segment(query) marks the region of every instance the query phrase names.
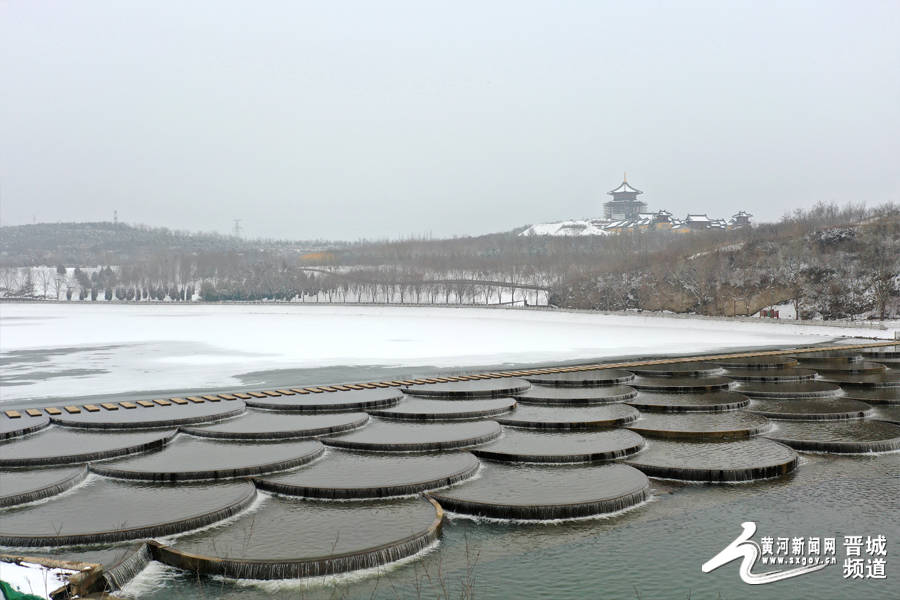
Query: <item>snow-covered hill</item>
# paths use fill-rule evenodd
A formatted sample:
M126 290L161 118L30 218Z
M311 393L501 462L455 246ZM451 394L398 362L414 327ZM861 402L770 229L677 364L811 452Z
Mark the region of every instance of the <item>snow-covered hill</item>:
M612 233L603 228L609 225L608 221L597 219L585 219L581 220L570 220L552 223L545 223L532 225L519 234L525 236L543 235L560 236L574 236L607 235Z

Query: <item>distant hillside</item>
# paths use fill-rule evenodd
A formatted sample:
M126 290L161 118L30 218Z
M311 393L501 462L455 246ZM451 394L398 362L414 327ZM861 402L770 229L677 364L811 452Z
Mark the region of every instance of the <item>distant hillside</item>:
M857 319L900 316L900 209L892 204L876 208L820 204L808 211L796 211L777 223L730 229L708 229L685 233L649 228L597 235L519 235L523 229L487 235L446 239L417 238L349 243L250 241L213 234L195 234L104 223L39 225L0 229L0 297L67 299L75 301L227 301L364 302L435 304L551 305L578 309L674 311L714 315L753 314L765 307L793 301L793 312L804 318Z
M43 223L28 225L0 227L0 264L8 266L54 265L58 264L71 265L125 264L162 250L188 254L281 249L285 250L308 251L322 249L328 245L324 242L292 242L268 240L248 240L212 233L196 233L105 222L86 223Z

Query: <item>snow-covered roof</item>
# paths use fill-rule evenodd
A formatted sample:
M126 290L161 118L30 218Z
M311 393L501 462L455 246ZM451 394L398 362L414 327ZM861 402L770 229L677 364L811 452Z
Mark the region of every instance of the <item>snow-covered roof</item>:
M631 186L627 181L623 181L618 187L607 193L611 195L619 193L629 193L642 194L643 192Z
M651 228L658 224L664 225L668 229L680 231L695 231L699 229L726 229L735 224L734 219L712 218L705 214L689 214L683 219L673 217L672 213L663 209L656 212L640 212L635 218L614 220L596 219L576 219L550 223L534 224L519 234L525 236L541 235L556 236L576 236L609 235L620 231Z

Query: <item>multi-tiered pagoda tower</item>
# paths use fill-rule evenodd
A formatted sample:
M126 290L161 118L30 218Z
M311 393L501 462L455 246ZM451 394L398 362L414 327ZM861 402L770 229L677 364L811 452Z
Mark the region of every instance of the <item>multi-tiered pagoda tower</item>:
M616 221L637 219L640 213L645 212L647 207L646 203L637 199L637 196L643 193L643 192L631 186L627 181L627 174L626 174L621 185L607 193L614 198L604 204L604 216L606 220Z

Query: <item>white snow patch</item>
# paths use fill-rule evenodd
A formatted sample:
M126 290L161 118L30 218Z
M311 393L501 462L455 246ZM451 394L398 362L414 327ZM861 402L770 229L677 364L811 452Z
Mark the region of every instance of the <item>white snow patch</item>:
M6 359L0 370L3 387L0 402L51 397L61 399L96 394L227 386L239 383L235 376L252 371L355 365L451 367L596 359L624 355L694 353L743 347L815 343L838 337L894 337L891 330L800 325L761 319L750 322L643 315L612 315L563 311L323 305L125 305L59 304L0 304L0 358ZM39 352L13 355L26 349ZM66 350L44 354L41 350Z
M603 228L611 223L606 221L593 219L584 219L580 220L572 220L550 223L545 223L532 225L518 235L525 236L544 235L555 236L569 236L610 235L610 232Z
M50 593L66 585L69 577L78 571L56 568L51 568L36 564L25 562L17 563L0 561L0 579L8 583L17 591L50 599Z

